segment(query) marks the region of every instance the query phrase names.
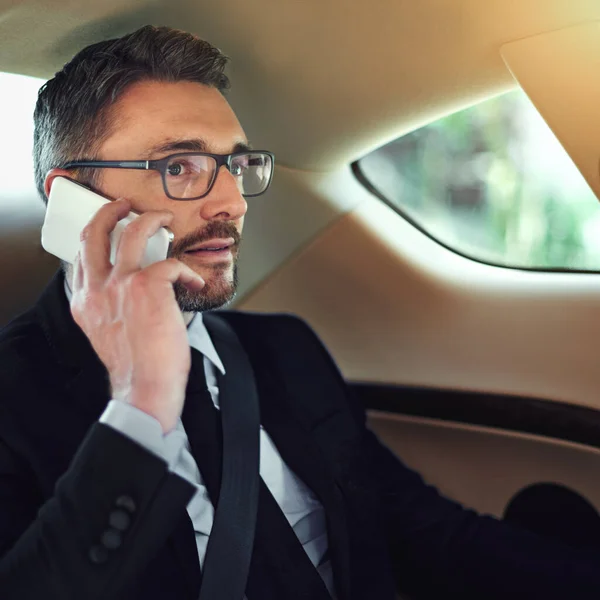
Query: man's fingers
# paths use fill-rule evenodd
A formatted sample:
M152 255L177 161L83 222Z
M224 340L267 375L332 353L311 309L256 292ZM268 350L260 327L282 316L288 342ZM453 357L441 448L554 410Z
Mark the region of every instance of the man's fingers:
M115 258L115 271L116 275L127 274L140 269L140 265L142 261L148 241L160 228L169 224L173 218L173 214L166 211L151 211L143 214L127 225L120 238Z
M81 262L81 252L78 252L75 258L73 265L73 273L72 282L73 288L71 291L74 293L84 286L84 275Z
M204 280L194 271L189 267L177 259L172 258L150 265L138 273L147 279L166 281L173 283L179 282L193 291L201 291L205 285Z
M119 200L109 203L100 208L83 230L81 236L81 266L88 284L93 284L105 280L111 270L110 255L110 235L119 220L127 216L130 210L130 204L124 200Z

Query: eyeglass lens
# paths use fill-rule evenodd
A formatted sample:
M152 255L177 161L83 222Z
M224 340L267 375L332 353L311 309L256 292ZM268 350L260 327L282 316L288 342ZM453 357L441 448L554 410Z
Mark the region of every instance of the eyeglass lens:
M199 197L206 193L214 178L217 164L213 157L200 155L188 154L173 157L167 164L165 178L167 189L170 196L180 199L189 199ZM270 155L258 153L235 154L231 159L230 171L235 180L242 195L251 196L263 193L269 185L273 166Z

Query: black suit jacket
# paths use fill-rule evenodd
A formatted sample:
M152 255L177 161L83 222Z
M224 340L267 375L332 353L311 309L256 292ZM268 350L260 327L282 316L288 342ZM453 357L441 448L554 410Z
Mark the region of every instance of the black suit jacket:
M0 595L3 600L126 598L196 600L201 579L192 526L185 509L193 491L192 485L168 471L164 462L117 432L97 422L109 398L107 373L72 318L63 289L63 277L58 273L34 308L15 320L0 333ZM224 312L249 354L256 375L263 423L287 463L324 503L337 592L340 600L376 599L393 600L397 588L418 598L531 599L597 598L600 594L600 554L565 547L467 510L440 495L389 452L365 426L365 413L353 398L329 355L312 331L295 317ZM286 563L269 550L268 531L256 538L249 600L281 600L285 595ZM212 496L218 489L218 436L209 430L215 423L208 418L190 436L206 440L206 451L196 458ZM117 508L130 514L130 522L114 549L106 551L102 537Z

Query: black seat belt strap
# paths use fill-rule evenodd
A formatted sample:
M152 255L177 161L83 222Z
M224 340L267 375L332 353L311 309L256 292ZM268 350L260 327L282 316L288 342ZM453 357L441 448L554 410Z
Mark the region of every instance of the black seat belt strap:
M258 504L260 445L260 419L258 393L252 367L248 357L235 332L224 319L214 314L204 313L203 319L226 370L225 376L217 375L223 439L222 469L221 486L205 558L199 600L242 600L249 572L255 533Z

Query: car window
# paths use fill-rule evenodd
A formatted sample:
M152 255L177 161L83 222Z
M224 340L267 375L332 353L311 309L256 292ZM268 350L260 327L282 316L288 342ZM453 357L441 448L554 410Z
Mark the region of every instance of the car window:
M0 96L0 130L3 142L0 146L0 208L3 218L0 227L7 224L7 218L20 219L24 217L23 208L34 208L43 212L42 202L38 198L34 183L32 154L33 142L33 114L38 90L44 81L40 79L0 72L0 88L3 92Z
M505 94L449 116L393 141L363 157L353 167L362 182L415 225L444 245L459 253L483 262L519 268L600 271L600 205L592 190L549 128L521 90Z

